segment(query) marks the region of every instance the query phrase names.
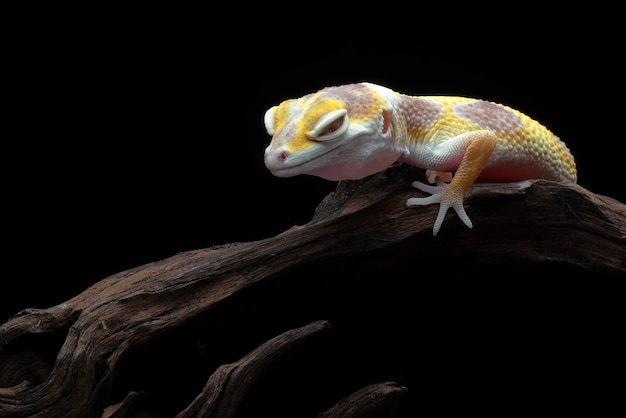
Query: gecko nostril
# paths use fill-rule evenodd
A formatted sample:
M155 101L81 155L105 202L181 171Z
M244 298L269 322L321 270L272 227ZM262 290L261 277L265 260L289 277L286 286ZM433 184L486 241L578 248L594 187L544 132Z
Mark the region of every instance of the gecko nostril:
M288 153L285 151L284 151L280 153L279 157L280 161L284 162L284 160L285 162L288 156Z

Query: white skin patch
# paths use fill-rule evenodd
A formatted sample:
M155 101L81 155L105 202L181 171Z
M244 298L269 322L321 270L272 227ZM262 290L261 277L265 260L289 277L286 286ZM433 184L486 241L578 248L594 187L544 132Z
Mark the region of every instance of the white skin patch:
M404 122L406 129L410 130L418 128L428 128L440 119L443 110L441 105L433 101L424 98L405 96L401 95L399 99L396 103L396 110L399 116Z

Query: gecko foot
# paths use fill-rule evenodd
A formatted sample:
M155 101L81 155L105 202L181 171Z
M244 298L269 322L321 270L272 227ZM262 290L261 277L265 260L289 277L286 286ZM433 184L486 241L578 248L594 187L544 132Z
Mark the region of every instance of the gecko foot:
M432 185L428 185L418 181L413 181L412 186L420 190L431 194L431 196L419 198L409 198L406 203L407 206L421 206L436 203L440 203L439 211L433 227L433 236L436 236L440 229L449 208L452 207L463 222L468 228L472 228L473 225L463 206L463 196L450 189L450 185L441 180L442 179L436 176L436 186Z

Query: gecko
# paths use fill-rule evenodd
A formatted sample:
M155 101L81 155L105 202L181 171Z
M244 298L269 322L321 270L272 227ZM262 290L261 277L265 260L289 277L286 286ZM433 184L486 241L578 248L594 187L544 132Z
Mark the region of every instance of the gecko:
M411 197L406 202L407 207L440 204L433 228L433 236L437 235L444 221L448 209L452 208L468 228L474 227L464 208L464 198L474 182L513 182L536 179L576 183L577 173L575 161L568 147L545 126L516 109L488 100L457 96L419 96L402 94L384 86L368 82L361 82L324 88L296 99L289 99L266 110L263 121L267 132L272 138L264 153L264 163L274 176L288 177L304 174L321 177L333 181L361 179L381 171L396 163L404 163L425 170L428 184L414 180L413 187L429 194L425 197Z

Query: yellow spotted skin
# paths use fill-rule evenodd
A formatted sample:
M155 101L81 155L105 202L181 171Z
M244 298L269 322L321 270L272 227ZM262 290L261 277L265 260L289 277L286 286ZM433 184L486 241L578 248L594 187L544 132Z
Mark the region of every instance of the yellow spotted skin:
M295 98L283 102L278 106L276 111L275 118L275 130L277 131L283 128L291 116L290 108L292 104L296 102Z
M440 209L432 232L436 235L449 208L453 208L468 227L473 226L463 207L463 198L474 182L507 182L536 179L576 183L577 174L575 161L567 146L545 126L523 113L508 106L484 100L453 96L409 96L372 83L357 83L340 86L328 87L298 99L287 100L267 110L264 121L272 140L265 152L265 165L277 176L286 177L301 174L315 175L332 180L355 179L376 173L397 161L426 169L431 186L414 181L413 186L432 195L407 200L408 207L440 203Z
M323 115L335 110L345 108L345 104L341 100L330 98L320 98L316 95L308 100L298 104L302 112L302 116L297 122L297 131L302 133L290 143L287 149L292 152L297 152L310 146L311 142L307 137L305 133L312 131L316 123Z
M385 98L366 89L359 90L355 89L350 95L349 100L343 100L328 93L324 89L319 93L310 94L298 99L292 99L282 102L278 107L275 118L276 129L282 129L289 120L296 119L296 132L292 139L287 146L288 151L294 153L302 151L315 144L307 137L306 133L311 131L322 115L338 109L345 109L350 113L350 124L365 124L374 119L386 103Z
M577 176L575 161L566 145L547 128L521 112L507 106L469 98L452 96L431 96L411 97L398 94L398 102L409 102L414 108L416 99L425 103L417 108L421 109L430 107L431 115L414 115L415 111L400 103L399 108L406 125L406 135L410 146L418 149L425 144L430 147L443 143L465 132L488 130L494 132L497 140L491 165L487 165L479 177L480 181L513 181L531 178L543 178L552 180L576 182ZM515 162L514 169L506 169L501 165L497 165L498 160L503 161Z

